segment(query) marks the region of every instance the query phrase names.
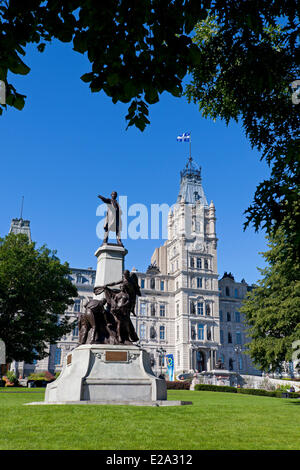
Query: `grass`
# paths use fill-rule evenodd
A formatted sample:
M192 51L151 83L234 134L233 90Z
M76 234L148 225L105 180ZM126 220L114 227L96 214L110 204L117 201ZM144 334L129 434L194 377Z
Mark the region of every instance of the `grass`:
M168 391L168 400L192 400L194 405L175 407L153 407L77 405L22 406L26 403L44 400L44 389L10 389L0 393L0 450L8 450L67 449L88 450L92 449L103 450L205 450L300 450L300 400L284 399L223 393L196 391Z

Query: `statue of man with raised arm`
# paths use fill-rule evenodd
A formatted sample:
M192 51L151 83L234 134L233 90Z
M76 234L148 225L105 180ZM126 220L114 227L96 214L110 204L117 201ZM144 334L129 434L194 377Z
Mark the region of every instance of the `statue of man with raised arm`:
M119 204L117 201L117 192L113 191L111 194L111 198L106 198L98 194L98 196L103 202L107 204L107 210L106 217L104 225L104 229L105 235L104 234L103 244L107 244L108 240L109 231L116 232L117 244L123 246L120 236L121 230L122 229L121 224L121 212Z

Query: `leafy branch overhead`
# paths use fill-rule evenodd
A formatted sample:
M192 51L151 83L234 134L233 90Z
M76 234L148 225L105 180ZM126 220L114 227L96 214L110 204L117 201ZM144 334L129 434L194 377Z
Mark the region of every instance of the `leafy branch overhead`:
M157 102L161 93L165 91L179 97L183 91L182 82L188 71L199 65L208 72L212 58L206 62L196 43L192 41L193 29L197 23L215 14L218 18L227 50L233 36L238 34L244 41L254 35L259 38L266 19L271 24L276 17L286 16L292 23L296 14L296 1L270 2L266 0L227 2L225 7L224 2L204 0L113 0L107 2L99 2L87 0L28 0L24 2L14 0L0 1L0 79L5 81L7 86L7 105L22 109L26 97L16 91L12 84L8 83L8 72L15 74L27 74L30 69L24 62L25 48L28 43L36 43L39 51L43 52L46 44L54 38L72 45L74 50L87 55L92 68L81 77L84 82L88 83L92 92L104 91L114 102L131 103L126 117L129 126L134 125L143 131L148 122L148 106ZM295 35L290 39L295 41Z
M136 1L114 0L107 2L98 2L71 0L58 2L53 0L43 1L29 0L25 2L12 1L4 2L0 8L1 31L0 36L1 63L0 79L5 80L8 92L7 105L22 109L25 102L25 96L20 94L7 82L8 72L15 74L27 74L30 69L23 61L24 49L28 43L37 43L38 50L42 52L47 42L54 38L64 42L71 42L74 50L87 56L91 64L91 69L81 77L84 82L88 83L92 92L104 91L115 102L131 103L126 118L129 126L134 125L143 130L148 122L148 105L156 103L161 93L167 91L177 97L182 93L182 81L189 67L197 63L198 49L189 36L196 21L206 15L205 4L198 1L140 0Z

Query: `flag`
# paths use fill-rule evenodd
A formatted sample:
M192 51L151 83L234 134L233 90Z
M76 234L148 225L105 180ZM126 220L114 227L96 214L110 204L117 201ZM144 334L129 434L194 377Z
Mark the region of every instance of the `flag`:
M168 354L166 355L167 363L167 369L170 381L174 381L174 358L173 354Z
M177 136L177 141L180 142L190 142L191 137L190 134L191 133L184 133L182 134Z

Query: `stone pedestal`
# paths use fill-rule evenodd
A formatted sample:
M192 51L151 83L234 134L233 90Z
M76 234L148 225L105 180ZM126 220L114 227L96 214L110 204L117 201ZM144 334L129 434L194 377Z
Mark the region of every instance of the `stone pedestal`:
M67 357L66 364L57 380L47 385L45 400L45 404L56 403L84 402L114 404L118 403L131 404L148 404L167 400L167 391L165 381L156 377L153 373L150 364L150 356L145 350L133 345L95 345L82 345L73 350Z
M95 287L103 286L110 283L121 281L124 269L124 259L128 251L123 247L119 245L111 244L104 244L94 253L97 258L97 266L95 283ZM94 297L99 299L103 296L101 295Z

